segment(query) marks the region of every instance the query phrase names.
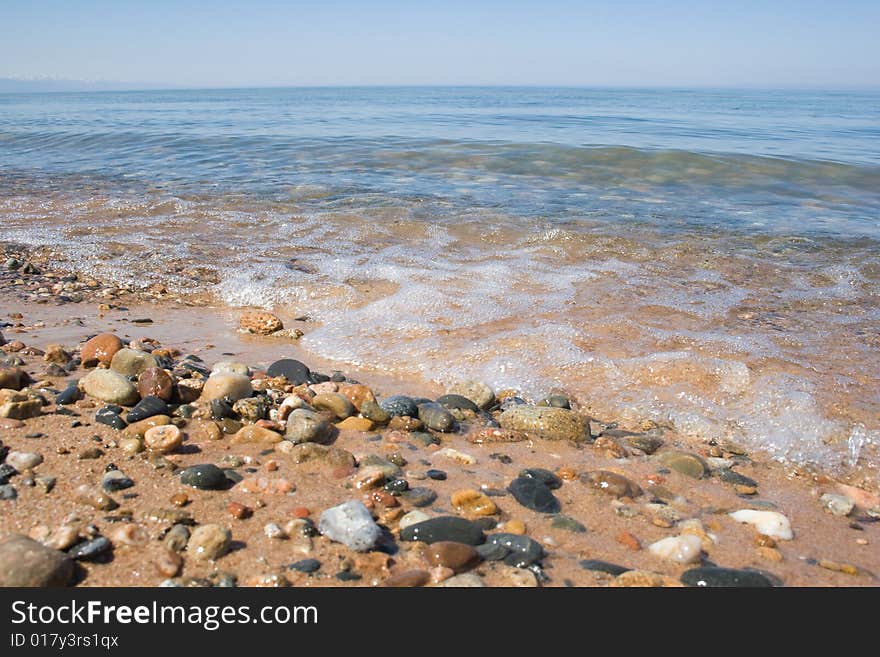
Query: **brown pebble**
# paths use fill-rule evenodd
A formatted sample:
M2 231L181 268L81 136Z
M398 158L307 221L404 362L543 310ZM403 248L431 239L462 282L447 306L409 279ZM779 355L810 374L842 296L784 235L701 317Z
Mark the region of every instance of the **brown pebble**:
M518 519L512 519L504 523L503 530L504 532L513 534L522 535L526 534L526 526L524 522Z
M230 502L227 506L227 512L235 518L238 519L245 519L251 516L253 512L251 508L238 502Z
M122 340L110 333L103 333L93 337L82 346L80 353L81 362L83 367L93 367L99 364L103 364L109 366L113 357L123 346Z
M756 550L757 554L763 559L774 562L780 562L783 560L783 556L779 550L773 547L763 546L759 546Z
M503 442L501 443L520 442L528 440L528 435L520 431L489 427L469 431L466 438L469 442L477 444Z
M409 570L391 576L384 580L381 586L388 587L420 587L430 582L431 576L429 572L424 570Z
M155 396L165 401L170 401L172 397L174 389L174 378L163 369L156 367L146 368L138 377L137 389L142 398L149 396Z
M564 466L557 469L557 475L562 479L568 481L573 480L577 478L577 473L575 469L568 467Z
M625 497L635 498L642 494L642 490L638 485L622 475L613 472L601 470L582 473L579 478L581 482L595 489L618 498Z
M171 496L170 501L174 506L181 507L186 506L190 501L188 497L185 493L178 493Z
M608 458L620 459L629 457L629 452L615 440L608 436L601 436L593 442L593 447L601 452Z
M277 461L273 460L271 460L267 462L266 461L265 468L267 471L272 472L276 471L279 469L279 465Z
M633 551L638 551L642 547L639 539L629 532L622 530L616 536L616 541Z
M777 545L775 540L771 537L760 534L756 534L755 538L755 542L757 546L761 547L776 548Z
M855 566L850 564L832 561L827 559L822 559L817 563L821 567L830 570L840 572L851 575L859 575L859 569Z
M183 441L183 435L179 428L174 425L161 425L150 428L145 432L144 437L146 447L151 451L162 454L170 453L180 447Z
M154 561L154 565L157 571L161 576L168 577L176 577L180 572L183 565L183 559L180 555L173 551L168 549L163 549L157 556Z
M479 553L471 546L461 543L450 541L439 541L430 545L426 552L426 558L431 565L448 568L457 574L469 570L482 561Z
M498 511L498 507L487 495L479 491L472 489L461 489L452 493L451 502L454 508L461 513L467 515L482 516L495 515Z

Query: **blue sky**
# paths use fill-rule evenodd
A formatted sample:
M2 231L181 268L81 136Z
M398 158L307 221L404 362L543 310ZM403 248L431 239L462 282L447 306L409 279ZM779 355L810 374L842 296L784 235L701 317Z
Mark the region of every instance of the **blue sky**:
M249 2L166 0L0 0L0 77L39 76L193 86L400 84L509 84L663 86L880 87L880 0L825 2L811 0L597 1L584 0L504 1L307 1L253 0Z

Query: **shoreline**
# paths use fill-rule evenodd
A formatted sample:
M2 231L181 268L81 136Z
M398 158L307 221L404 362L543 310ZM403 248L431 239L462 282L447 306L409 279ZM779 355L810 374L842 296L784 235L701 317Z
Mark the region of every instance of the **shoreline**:
M64 524L78 525L75 546L106 535L114 545L110 563L79 561L79 582L86 586L126 585L152 586L170 578L157 572L156 563L169 556L160 551L172 522L155 519L157 509L173 512L172 495L184 493L190 501L179 510L190 514L196 525L217 524L231 528L233 549L214 563L200 561L183 552L182 575L191 584L218 583L218 572L235 573L239 584L313 586L375 585L399 576L406 584L409 571L427 572L431 584L450 580L449 573L432 569L424 544L400 540L397 522L407 512L468 517L486 524L486 534L518 530L544 547L539 569L516 568L500 561L485 561L466 572L487 585L601 586L613 583L614 576L581 566L583 560L599 560L666 577L656 581L669 584L700 563L764 571L788 586L877 586L880 558L871 548L880 538L880 525L859 506L847 516L832 516L821 507L820 495L845 491L831 478L784 466L763 453L732 446L697 444L658 426L644 433L663 441L654 456L632 447L628 433L597 422L597 434L577 444L531 436L520 442L474 444L465 436L480 424L473 417L462 423L469 431L425 432L440 443L420 444L409 431L378 426L376 431L341 430L330 445L352 454L358 463L341 474L320 461L297 463L276 445L235 442L231 434L214 441L204 437L202 419L181 421L186 438L182 450L164 455L160 468L143 453L124 455L118 430L94 422L94 412L104 404L86 399L74 406L80 426L71 428L72 418L55 413L54 394L44 392L47 402L40 415L1 429L0 439L14 451L39 452L43 458L33 474L57 477L52 492L19 483L27 474L10 477L18 499L0 501L14 511L0 521L0 536L11 533L50 535ZM49 364L26 348L59 344L72 356L89 335L109 330L128 342L153 337L161 347L181 350L174 362L189 354L201 357L209 368L221 360L241 361L257 371L279 358L300 358L312 369L330 375L329 363L308 355L293 340L238 334L235 326L241 311L214 307L204 299L180 298L154 291L102 295L106 285L54 292L46 281L66 282L42 273L23 285L15 285L5 269L0 287L4 321L21 322L24 326L1 329L7 341L21 340L28 347L3 355L20 357L33 380L48 379L56 390L91 371L78 366L63 376L43 376ZM308 511L315 525L324 510L350 499L370 499L378 523L394 537L395 551L354 552L324 536L270 538L264 526L273 523L282 528ZM230 456L240 457L243 476L292 482L296 491L246 493L235 486L223 491L198 490L180 484L174 472L201 463L217 463ZM400 473L412 488L431 490L437 499L419 507L402 494L395 504L383 486L356 488L369 453L387 458L396 453L405 461ZM566 520L522 506L507 489L524 468L541 468L563 474L561 487L553 490ZM695 480L656 461L665 452L684 452L731 463L726 469L758 482L756 494L719 479L718 470ZM98 485L110 463L136 482L130 490L111 494L130 515L96 510L75 502L77 487ZM343 374L368 386L380 401L396 394L434 398L445 392L436 385L351 369ZM795 539L768 541L727 515L733 510L773 508L791 520ZM648 549L659 540L689 535L701 538L702 559L689 564L661 559ZM580 475L598 471L613 472L638 485L643 494L615 498L585 485ZM456 511L451 496L460 490L487 491L498 512L484 517ZM147 538L128 545L117 531L129 516ZM317 559L321 565L313 575L286 566L305 559ZM441 452L447 447L477 459L462 465ZM251 517L239 519L230 515L229 502L250 508ZM427 469L443 469L446 479L427 478ZM44 295L45 303L21 300L31 294ZM89 447L97 447L100 456L81 458ZM286 327L309 326L284 317ZM340 572L360 575L360 579L339 577Z

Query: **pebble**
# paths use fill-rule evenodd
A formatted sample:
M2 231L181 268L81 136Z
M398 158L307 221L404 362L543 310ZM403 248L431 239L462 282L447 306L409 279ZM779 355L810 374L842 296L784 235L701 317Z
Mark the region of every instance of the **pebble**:
M17 491L12 484L2 484L0 487L0 500L9 501L17 499L18 495Z
M756 481L746 476L732 470L725 468L717 470L717 475L720 480L726 483L741 487L755 488L759 485Z
M469 380L456 383L451 386L447 394L460 396L469 400L480 409L485 410L492 406L495 401L495 396L493 390L487 384L477 381Z
M20 534L9 534L0 540L0 587L62 587L70 584L74 573L74 564L69 556L57 550L47 547L36 541Z
M315 409L327 411L331 413L339 420L344 420L356 414L356 410L354 406L348 398L338 393L332 393L318 394L312 400L311 404Z
M539 480L552 490L559 489L563 483L559 476L549 470L542 468L528 468L521 471L518 476L521 477L531 478Z
M186 547L190 537L190 531L184 524L174 524L166 534L163 539L163 545L170 550L177 552L183 551Z
M112 551L112 543L106 537L100 536L90 540L79 543L75 545L67 551L68 555L72 558L79 561L92 561L101 558L107 553Z
M231 441L232 444L274 444L282 441L283 437L278 432L255 425L246 425L233 435Z
M580 443L589 437L586 421L572 411L560 408L519 405L508 409L502 412L499 418L500 428L533 434L545 440L567 440Z
M464 573L462 574L453 576L441 582L436 586L451 588L480 588L485 587L485 583L483 581L478 575L471 573Z
M692 535L681 535L679 536L667 537L649 545L647 550L659 558L685 564L694 563L700 560L702 549L702 541L698 536Z
M487 544L497 546L505 549L509 552L504 558L504 562L508 565L523 569L541 560L546 554L540 543L527 536L508 533L497 533L487 536Z
M333 432L333 426L317 413L301 408L293 411L288 418L284 437L287 441L297 444L309 442L323 443L329 440Z
M388 424L388 428L394 432L412 432L419 431L425 427L422 421L415 417L403 416L392 416Z
M148 396L142 398L128 413L125 419L129 424L138 422L151 417L161 415L168 416L171 412L166 402L156 396Z
M790 540L794 537L788 518L779 512L748 509L743 509L728 514L736 521L753 525L759 533L772 538L782 540Z
M398 527L401 531L407 527L428 520L431 516L417 509L415 509L400 517L398 523Z
M447 479L447 473L444 471L436 469L428 469L425 473L426 476L431 479L434 480L442 481Z
M338 393L346 397L351 403L357 411L361 412L364 402L376 403L376 399L372 391L367 386L359 384L347 384L341 385L338 389Z
M110 370L117 372L126 377L137 376L147 369L157 367L159 363L153 355L143 351L127 348L122 348L113 355L110 365Z
M113 527L109 532L109 537L114 545L137 547L145 545L149 542L150 538L145 529L136 523L127 523Z
M174 380L171 375L161 368L155 367L150 367L140 373L136 387L139 394L142 398L154 396L162 400L167 402L171 400L174 392Z
M851 575L858 575L860 571L856 566L850 564L838 562L826 559L821 559L817 562L819 566L828 570L840 572Z
M419 415L418 407L414 400L410 397L402 395L395 395L382 400L379 404L380 408L391 417L405 416L415 418Z
M454 416L440 404L431 402L418 405L418 416L427 428L441 432L453 432L457 427L457 423Z
M831 493L825 493L820 498L820 502L823 508L830 514L838 516L848 516L853 510L855 506L852 500L843 495Z
M239 319L239 328L246 332L262 335L269 335L283 329L284 327L282 321L274 314L264 311L249 311L242 313Z
M600 470L580 474L579 478L582 483L617 498L627 497L632 498L636 498L642 494L642 490L640 486L622 475L613 472Z
M351 549L357 551L366 551L375 546L381 535L381 529L374 521L369 511L363 503L357 500L350 500L339 505L327 509L321 514L318 525L319 532L333 541L342 543Z
M430 582L431 576L429 572L424 570L409 570L391 576L383 581L382 586L387 587L405 587L410 588L417 587L421 587Z
M767 576L755 571L716 567L699 567L684 572L681 576L681 582L687 586L694 587L772 587L773 583Z
M297 360L291 359L281 359L271 364L267 371L269 377L285 377L289 383L295 386L301 385L309 382L311 375L309 368L303 363Z
M631 569L612 563L600 560L589 559L579 561L580 567L586 570L595 571L606 573L616 577L623 573L630 571Z
M528 435L521 431L516 431L503 429L492 427L485 427L472 430L465 436L469 442L477 444L490 443L508 443L525 441L529 439Z
M0 418L6 418L16 420L23 420L41 415L42 402L41 398L34 393L26 392L23 393L7 389L0 390Z
M11 465L7 463L2 463L0 466L0 484L4 484L8 483L9 479L13 476L19 472ZM6 455L4 454L0 454L0 460Z
M19 391L23 386L22 384L26 375L24 373L19 367L13 366L0 366L0 389L9 389Z
M551 522L551 527L557 529L568 531L575 533L584 533L587 531L585 526L574 518L560 514L560 515L555 516Z
M163 454L172 452L179 448L183 442L183 435L179 428L172 424L166 424L152 427L146 430L144 434L144 442L147 448L152 452Z
M122 430L126 428L127 424L120 415L123 409L115 405L106 405L95 412L95 422L109 426L117 430Z
M510 483L507 489L520 505L540 513L558 513L561 507L560 503L553 495L549 487L538 479L527 477L518 477Z
M657 461L665 467L690 477L698 479L708 475L710 471L709 466L703 458L693 453L678 451L664 452L657 456Z
M92 507L96 509L106 511L114 510L120 506L114 499L107 495L100 489L84 484L77 488L75 492L75 501Z
M451 502L453 506L457 511L466 515L479 516L489 516L498 513L498 507L487 495L477 490L471 489L461 489L452 493L451 498Z
M481 409L472 401L464 396L456 394L446 394L437 398L436 403L446 408L471 411L476 413Z
M195 558L201 560L215 560L226 554L230 550L232 536L229 529L217 524L199 525L191 534L186 549L188 553L192 553Z
M67 385L67 387L55 397L55 403L58 405L71 405L80 399L80 392L78 384L78 381L73 381Z
M374 401L366 400L361 405L359 409L364 418L366 418L378 424L386 424L392 417L380 407L379 404Z
M101 484L104 491L113 492L126 489L134 486L134 481L119 470L111 470L103 475Z
M430 544L441 541L450 541L462 543L469 545L478 545L484 541L484 535L482 529L474 523L466 519L454 516L440 516L409 525L401 529L400 536L403 541L420 541Z
M166 549L160 551L154 559L153 564L158 574L165 577L176 577L181 571L183 567L183 558L176 552Z
M425 555L428 561L432 565L451 569L456 574L470 570L482 561L480 554L475 548L467 544L449 541L439 541L431 544Z
M437 493L432 489L424 487L414 487L402 493L401 497L409 504L415 507L420 508L429 506L435 502L437 498Z
M476 457L466 453L450 448L444 448L439 450L434 454L457 462L464 465L473 465L477 463Z
M210 490L224 488L227 484L228 479L224 471L212 464L202 464L189 467L181 471L180 480L182 484L191 486L196 488Z
M276 523L270 522L265 525L263 529L263 533L270 539L283 539L287 538L287 536L283 529Z
M680 581L670 576L643 570L630 570L619 575L611 582L610 587L681 587L684 585Z
M32 469L43 462L43 456L39 453L16 451L10 451L6 457L5 462L19 473Z
M302 559L287 566L288 570L293 570L309 574L315 572L321 568L321 563L318 559L311 558Z
M370 432L374 427L374 422L371 420L366 418L351 416L340 422L336 423L336 427L341 430L347 430L363 432Z
M651 455L663 445L663 441L658 437L647 435L636 435L624 437L625 443L631 448L640 450L646 454Z
M139 398L136 388L126 377L115 371L104 369L96 369L79 380L79 386L86 394L109 404L126 405L135 404Z
M248 397L252 396L253 392L250 379L246 376L238 374L226 373L211 375L205 382L200 395L200 399L204 401L211 401L217 399L227 399L233 402Z
M109 366L113 357L123 346L122 340L110 333L103 333L93 337L84 343L80 351L80 356L83 367L94 367L99 364L103 364Z

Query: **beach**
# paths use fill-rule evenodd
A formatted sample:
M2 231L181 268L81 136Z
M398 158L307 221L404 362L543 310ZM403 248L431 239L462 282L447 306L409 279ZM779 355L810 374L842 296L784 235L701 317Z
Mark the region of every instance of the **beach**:
M246 430L255 423L237 415L215 420L211 404L200 398L189 404L195 413L172 414L185 439L170 452L128 451L131 432L97 422L95 413L107 404L89 395L62 406L55 397L95 368L69 367L50 345L60 345L75 365L88 336L110 332L129 345L173 356L177 373L185 356L195 356L209 369L219 362L248 364L254 384L277 359L302 359L314 371L331 375L330 362L311 359L290 329L315 330L312 323L284 316L282 336L243 333L239 326L242 311L157 292L130 292L102 284L51 293L55 284L91 281L34 262L31 275L16 269L15 280L5 279L3 291L5 357L19 358L32 383L28 388L46 400L34 417L3 421L2 444L13 452L40 455L40 464L8 478L16 499L4 500L3 533L27 535L70 552L106 538L108 546L78 559L73 582L83 586L288 586L462 585L532 586L681 585L685 572L714 566L762 575L761 584L796 586L875 586L878 569L876 490L856 489L827 474L777 462L771 454L727 442L697 442L645 418L635 422L593 415L572 398L573 413L588 421L584 435L572 441L541 430L500 436L516 442L492 442L484 426L501 416L497 407L484 416L464 414L452 430L440 431L389 418L366 431L342 427L317 450L305 450L276 424L260 433ZM430 543L402 539L401 522L453 516L482 529L483 556L459 564L464 547L435 555ZM355 549L316 530L326 510L354 500L365 504L384 532L383 542ZM446 389L369 370L346 370L344 376L369 387L380 403L395 395L437 399ZM527 470L555 479L551 494L559 506L538 511L520 503L510 487ZM232 543L210 560L179 544L180 535L204 526L228 528ZM779 512L791 523L790 539L769 537L729 515L745 509ZM518 565L487 550L493 536L533 540L542 550ZM184 484L182 471L201 464L218 464L234 477L215 491ZM651 545L687 536L696 537L697 552L658 553ZM107 472L115 469L133 482L129 488L100 488ZM309 398L308 387L275 381L282 400L294 389ZM349 383L310 384L321 395ZM341 422L326 406L320 413L333 425ZM602 473L609 486L593 486L595 473ZM82 486L98 501L84 502ZM481 429L486 442L470 442Z
M20 535L66 583L84 586L375 586L525 586L688 585L877 586L880 478L880 294L877 93L859 92L477 88L246 89L1 95L0 100L0 321L4 407L0 436L7 460L0 491L0 536ZM0 571L24 578L20 549L0 549ZM88 360L98 337L124 357Z

